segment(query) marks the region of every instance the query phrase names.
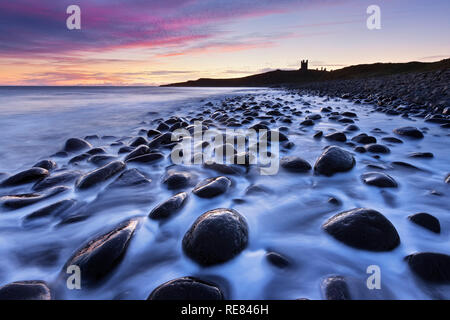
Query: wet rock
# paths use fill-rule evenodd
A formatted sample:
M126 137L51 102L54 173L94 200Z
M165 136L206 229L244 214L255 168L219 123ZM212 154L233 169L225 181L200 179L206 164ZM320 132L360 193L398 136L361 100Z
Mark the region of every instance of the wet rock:
M313 126L315 124L313 120L309 119L307 119L303 121L300 124L300 125L305 126Z
M281 166L285 169L292 172L298 172L302 173L310 171L312 167L311 166L307 161L299 157L293 156L289 156L291 157L283 157L280 161Z
M141 145L147 145L148 143L148 142L145 138L141 137L138 137L134 139L130 144L131 147L137 147Z
M67 140L65 144L64 151L69 152L74 152L92 148L92 145L88 142L82 139L76 138L71 138Z
M146 300L181 300L185 301L194 300L223 300L224 296L220 288L215 284L191 277L184 277L169 281L155 288Z
M33 167L45 169L49 171L55 169L57 166L56 162L55 162L52 160L44 160L40 161L34 165L33 166Z
M382 188L394 188L398 187L398 185L394 178L384 173L376 172L370 172L362 175L361 177L364 183L374 186Z
M445 183L450 184L450 174L448 175L447 176L444 181Z
M278 139L278 142L282 142L287 141L289 140L287 136L283 133L278 131L272 130L271 130L264 133L260 136L260 140L262 141L266 141L269 143L277 139Z
M149 147L145 145L142 145L136 148L126 156L124 160L127 161L134 158L147 154L150 152L150 148Z
M348 152L341 148L336 146L331 146L327 148L317 160L315 164L314 169L316 173L321 174L328 176L331 176L336 173L341 172L345 172L351 170L355 164L355 160L353 156Z
M171 170L169 170L165 178L164 179L163 183L167 185L168 189L172 190L175 189L179 189L187 187L190 185L192 177L190 173L186 172L179 172Z
M88 159L90 156L90 155L86 153L82 153L84 154L78 155L70 159L68 163L71 164L78 164L78 163Z
M87 151L86 154L93 155L95 155L106 154L106 153L105 149L98 147L97 148L93 148Z
M112 161L117 159L117 157L109 155L95 155L88 158L88 162L92 163L99 166L104 165Z
M435 233L440 233L441 228L439 220L435 217L427 213L418 213L408 217L408 219L414 223L427 229Z
M281 269L287 268L290 264L290 262L287 258L280 254L276 252L271 252L273 251L266 253L266 255L265 256L269 263Z
M407 137L419 139L424 137L423 133L418 129L414 127L408 126L410 127L404 127L398 128L393 130L393 132L401 136L405 136Z
M222 174L235 175L235 174L239 175L244 173L245 171L242 166L234 165L228 165L226 164L209 161L208 161L203 164L205 168L213 170Z
M348 125L345 129L347 131L357 131L361 129L357 126L353 124Z
M36 183L32 188L32 189L36 191L40 191L59 185L68 185L72 183L81 176L81 172L77 171L67 171L69 172L64 172L51 176L47 177L44 179Z
M149 215L150 218L156 220L169 218L179 211L183 206L188 196L187 192L182 192L173 196L160 204L151 211Z
M408 157L413 158L432 158L434 157L433 153L429 152L416 152L409 154Z
M151 179L149 179L145 176L137 169L133 168L135 169L129 169L121 173L108 187L109 188L120 188L133 187L149 185L151 183Z
M368 144L375 143L377 142L376 138L372 136L368 136L367 134L363 133L360 134L352 138L351 140L358 143L363 144Z
M390 149L387 147L383 145L379 144L370 144L365 146L366 151L369 152L379 154L386 154L390 153Z
M338 276L332 276L322 280L321 287L323 295L326 300L351 300L349 289L344 277Z
M306 116L305 119L310 120L318 120L322 118L323 117L319 114L313 114Z
M42 281L16 281L18 282L13 282L0 287L0 300L51 300L52 298L51 292L46 282Z
M16 186L36 181L44 178L48 176L49 175L49 171L45 169L41 168L34 168L34 167L16 174L4 180L0 185L1 186L5 187L10 186Z
M130 163L134 162L137 163L153 163L160 160L164 158L164 155L161 153L154 152L156 153L150 153L142 155L132 158L129 159L125 162Z
M150 129L149 131L148 129L147 135L148 137L152 137L160 135L161 133L160 131L152 129Z
M79 189L87 189L107 180L124 169L125 169L126 165L121 161L114 161L100 168L90 172L83 176L77 181L76 186Z
M13 195L9 195L0 197L0 203L2 203L4 207L12 209L16 209L24 207L30 205L34 204L40 201L46 200L52 197L67 191L71 189L67 187L60 186L51 188L46 191L47 192L42 194L36 193L32 193Z
M223 194L227 191L231 184L231 180L226 177L222 176L221 177L211 178L205 180L201 182L194 188L193 193L198 196L204 198L212 198L219 195Z
M76 204L76 201L71 199L67 199L65 200L59 201L55 203L33 212L25 217L23 221L23 226L28 226L33 223L36 219L44 218L49 216L53 216L55 217L61 214L71 208Z
M347 112L342 112L341 115L347 117L352 118L356 118L357 116L357 114L353 112L345 111Z
M131 239L137 227L138 223L137 219L131 219L121 224L111 231L92 240L76 252L67 262L61 271L64 276L68 266L72 265L76 265L80 268L82 277L82 285L90 285L96 283L101 280L113 270L119 263L125 254Z
M387 142L401 144L403 143L403 141L397 138L393 137L383 137L382 140Z
M320 139L323 135L323 131L317 131L313 136L313 138L318 139Z
M389 220L380 213L374 210L365 208L358 208L340 213L334 216L324 223L322 227L325 231L336 239L352 247L372 251L390 251L397 247L400 243L400 238L395 228Z
M341 142L345 142L347 139L346 135L342 132L333 132L335 133L331 133L325 136L326 139L328 140Z
M420 252L422 253L417 253L406 256L405 258L411 270L418 276L423 280L433 283L444 284L450 283L450 256L444 254L428 252Z
M184 251L190 258L202 265L212 265L224 262L233 258L241 252L247 246L248 240L248 227L244 218L236 211L232 209L216 209L207 212L200 216L189 229L185 235L182 242Z
M354 151L360 153L365 153L367 152L365 148L361 146L358 146L354 148Z

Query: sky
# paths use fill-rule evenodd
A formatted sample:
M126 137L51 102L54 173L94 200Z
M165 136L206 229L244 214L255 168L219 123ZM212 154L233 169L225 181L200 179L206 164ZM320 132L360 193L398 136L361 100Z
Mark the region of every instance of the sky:
M268 0L28 0L0 0L0 85L157 85L203 78L227 78L240 77L276 69L298 69L302 59L309 59L310 68L338 69L350 65L379 62L436 61L450 57L450 0L444 0ZM81 30L69 30L66 25L67 9L71 5L78 5L81 11ZM366 22L369 16L366 11L369 5L379 5L381 12L381 30L368 30Z

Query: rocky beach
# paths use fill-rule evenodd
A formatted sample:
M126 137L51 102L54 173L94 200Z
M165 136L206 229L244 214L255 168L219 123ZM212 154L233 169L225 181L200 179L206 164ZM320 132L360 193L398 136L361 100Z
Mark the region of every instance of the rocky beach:
M163 88L158 94L176 94L183 96L168 102L163 100L149 101L153 90L144 88L118 92L122 98L140 96L138 101L128 101L128 110L113 109L103 104L77 112L68 107L55 117L53 122L39 126L39 115L27 110L14 111L13 102L27 95L21 92L4 101L5 130L14 137L2 144L3 160L0 174L0 299L215 299L450 299L450 251L448 247L450 232L450 166L450 118L448 88L450 73L448 69L428 73L397 75L369 80L348 80L282 88L230 89L222 92L176 91L183 89ZM171 156L180 140L172 136L178 129L210 131L229 139L222 146L232 162L174 163ZM245 150L238 150L236 129L258 131L261 136L280 138L269 144L269 157L280 166L274 174L260 174L264 164L252 162L251 140L245 139ZM372 265L381 271L381 288L371 289L367 287L368 269ZM81 288L68 288L71 265L80 268ZM111 94L90 89L89 98ZM40 100L56 101L59 90ZM27 133L14 129L27 122ZM41 113L51 117L54 110L42 109ZM201 142L200 150L209 147L208 142Z

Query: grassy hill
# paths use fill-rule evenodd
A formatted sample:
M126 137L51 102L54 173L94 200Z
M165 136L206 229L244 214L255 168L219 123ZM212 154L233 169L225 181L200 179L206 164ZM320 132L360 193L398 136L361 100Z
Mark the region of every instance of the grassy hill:
M450 68L450 59L446 59L438 62L429 63L419 62L397 63L382 63L366 64L351 66L332 71L302 70L285 71L281 70L272 71L240 78L218 79L202 78L185 82L170 84L165 86L188 87L253 87L300 84L319 81L336 80L357 79L384 76L403 73L420 72L439 70Z

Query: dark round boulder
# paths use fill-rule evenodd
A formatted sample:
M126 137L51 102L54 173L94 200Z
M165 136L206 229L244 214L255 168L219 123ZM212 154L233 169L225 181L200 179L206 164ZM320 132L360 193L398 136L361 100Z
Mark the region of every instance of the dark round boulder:
M180 210L183 206L188 196L187 192L182 192L173 196L160 204L151 211L149 215L150 218L156 220L165 219L170 217Z
M363 174L361 177L363 182L369 185L370 185L382 188L394 188L398 187L398 185L394 178L384 173L376 172L370 172Z
M71 138L67 140L65 144L64 151L70 152L74 152L86 149L88 149L92 148L92 145L88 142L82 139L76 138Z
M413 138L419 139L424 137L423 133L421 131L414 127L409 126L407 127L403 127L394 129L393 132L397 134L397 135L404 136L408 137Z
M345 142L347 139L345 133L341 132L333 132L335 133L331 133L325 136L326 139L328 140L341 142Z
M0 287L0 300L51 300L52 296L49 288L46 282L42 281L18 281L16 282L10 283Z
M348 287L344 277L338 276L333 276L326 278L322 281L321 286L322 291L323 295L326 300L351 300L351 299Z
M190 174L187 172L183 172L169 171L164 179L163 183L167 185L168 189L179 189L187 187L190 183L192 178Z
M224 296L221 290L217 285L192 277L184 277L169 281L155 288L146 300L223 300Z
M418 276L423 280L434 283L445 284L450 283L450 256L445 254L428 252L420 252L422 253L417 253L406 256L405 258L411 270Z
M400 243L400 238L395 228L389 220L383 215L375 210L364 208L358 208L340 213L334 216L324 223L322 227L325 231L336 239L352 247L372 251L390 251L397 247Z
M427 213L418 213L408 217L409 220L416 224L436 233L440 233L441 229L439 220L435 217Z
M355 163L353 155L341 148L336 146L331 146L327 148L317 160L315 164L314 169L316 173L321 174L328 176L331 176L336 173L341 172L345 172L350 170L354 167Z
M363 144L367 144L376 143L377 141L377 139L375 137L367 135L366 133L362 133L352 138L351 140L358 143Z
M387 147L383 145L379 144L370 144L366 146L365 145L365 149L369 152L379 154L386 154L390 153L390 149Z
M200 264L205 266L217 264L230 260L240 253L247 246L248 240L248 227L244 218L236 211L232 209L225 209L221 208L206 212L197 219L184 236L182 244L185 253L192 259Z
M231 180L226 177L222 176L221 177L211 178L205 180L201 182L194 188L193 193L198 196L204 198L211 198L222 194L227 191L231 184Z
M289 171L294 172L302 173L310 171L312 167L311 166L307 161L299 157L293 156L289 156L291 157L283 157L280 161L281 167Z

